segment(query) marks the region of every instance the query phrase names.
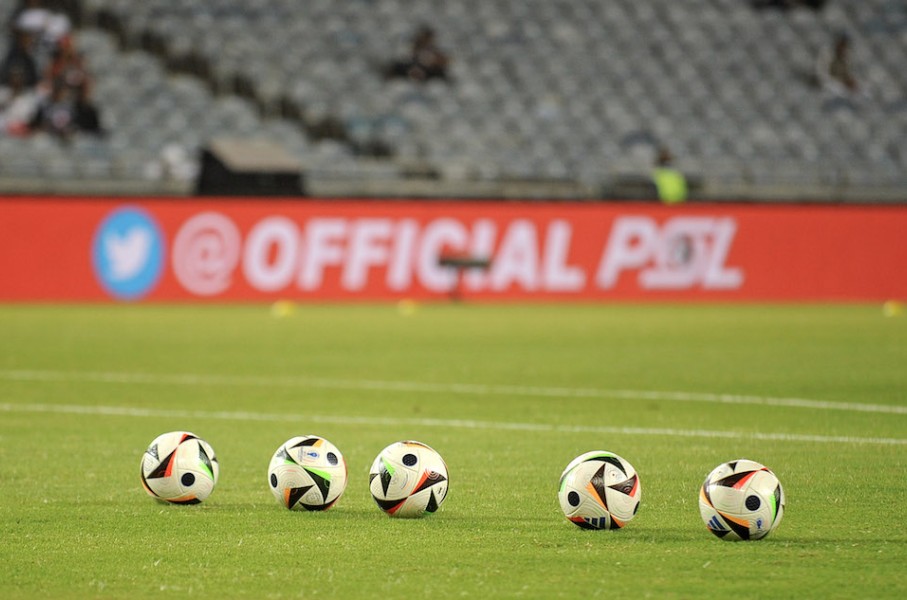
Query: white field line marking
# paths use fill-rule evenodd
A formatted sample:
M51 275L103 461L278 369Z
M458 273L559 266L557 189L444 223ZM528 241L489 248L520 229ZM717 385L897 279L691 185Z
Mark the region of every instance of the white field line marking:
M476 384L439 383L404 381L357 380L278 376L243 376L184 374L164 374L113 372L71 372L44 370L0 370L0 379L16 381L63 382L79 381L120 384L250 386L269 387L296 387L330 389L438 393L487 396L515 396L569 398L633 399L642 400L753 405L892 414L907 414L907 406L853 403L815 400L810 399L693 392L632 390Z
M22 412L124 417L222 420L246 421L323 423L343 425L429 427L548 433L583 433L698 438L715 438L745 440L823 443L830 444L907 445L907 439L809 435L800 434L720 431L689 429L568 425L447 419L367 417L312 415L234 411L208 411L54 404L0 403L0 412Z

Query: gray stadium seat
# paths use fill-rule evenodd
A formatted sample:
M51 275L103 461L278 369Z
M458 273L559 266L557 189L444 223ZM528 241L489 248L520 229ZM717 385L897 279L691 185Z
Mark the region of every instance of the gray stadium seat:
M729 182L754 179L767 185L819 181L818 173L772 168L779 163L816 164L831 161L854 165L907 163L907 75L907 22L896 2L873 0L829 3L824 11L753 11L744 0L635 0L463 1L439 3L426 0L355 2L276 0L83 0L88 19L102 9L120 16L132 48L140 45L144 33L155 32L172 56L194 52L209 62L211 81L218 90L232 91L241 75L272 115L285 97L299 105L305 124L331 117L341 120L350 139L315 142L290 121L262 117L254 103L234 97L218 98L195 78L168 75L158 58L141 51L120 51L110 35L89 29L79 32L79 43L97 80L95 89L110 136L97 156L134 149L133 158L113 163L111 173L134 172L140 156L150 165L168 143L178 143L193 151L215 134L251 135L265 131L305 159L355 161L355 151L379 140L403 158L426 160L451 177L542 177L590 180L624 168L645 172L658 144L699 167L704 177ZM452 83L434 82L425 85L382 79L381 66L406 51L410 34L422 23L431 23L453 58ZM854 67L869 97L843 103L828 97L811 84L816 54L841 29L854 36ZM895 181L888 168L854 169L843 182L865 182L875 175ZM622 149L621 139L641 129L655 136L651 144ZM104 173L100 163L82 171Z

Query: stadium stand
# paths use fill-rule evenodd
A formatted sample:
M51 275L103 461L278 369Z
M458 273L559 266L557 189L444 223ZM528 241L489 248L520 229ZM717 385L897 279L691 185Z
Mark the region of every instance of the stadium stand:
M195 177L198 151L215 135L269 137L300 158L313 194L517 195L615 198L647 178L661 150L670 149L676 167L690 176L692 198L731 199L904 199L907 184L907 4L894 0L829 0L822 9L758 10L745 0L612 0L532 0L435 2L400 0L142 0L81 0L76 41L96 81L94 93L107 135L103 139L78 134L65 145L42 134L27 138L0 138L0 174L5 178L101 179L144 182L142 189L189 189L179 183ZM451 58L447 80L387 79L387 65L407 55L412 37L426 23L436 31L439 46ZM842 31L850 41L849 68L859 86L846 92L822 86L821 61ZM5 31L0 50L9 47L13 36Z

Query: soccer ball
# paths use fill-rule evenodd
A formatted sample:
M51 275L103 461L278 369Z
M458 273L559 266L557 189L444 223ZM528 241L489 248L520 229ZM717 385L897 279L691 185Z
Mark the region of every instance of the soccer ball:
M723 540L755 540L763 538L777 528L782 519L785 502L784 493L780 482L773 472L761 464L750 460L741 459L719 465L707 476L700 490L699 503L702 518L710 532Z
M347 468L345 460L337 447L327 440L318 436L306 435L292 438L279 447L270 462L268 470L268 478L271 490L278 502L290 510L324 511L331 507L344 492L347 482Z
M641 488L639 478L633 466L618 455L605 451L593 451L580 455L567 465L560 478L558 497L561 508L568 520L581 528L597 530L622 528L636 515L641 499Z
M212 492L217 482L219 473L219 465L213 449L209 444L192 433L183 431L175 431L163 434L154 439L144 454L141 461L141 478L143 487L147 493L156 499L178 504L198 504L207 498Z
M377 505L390 516L407 518L418 517L436 512L447 495L449 482L447 466L439 454L427 445L414 441L401 441L390 445L380 452L370 468L370 491Z

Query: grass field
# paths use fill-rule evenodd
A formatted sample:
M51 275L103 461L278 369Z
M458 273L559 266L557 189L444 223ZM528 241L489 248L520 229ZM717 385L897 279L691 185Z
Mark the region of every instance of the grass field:
M0 597L148 596L349 598L560 597L907 597L907 318L884 318L879 306L500 306L430 305L404 316L394 305L302 306L288 318L272 318L267 307L85 306L0 306ZM788 507L779 530L760 542L724 543L708 533L698 514L697 491L708 471L722 462L743 456L770 465L785 486ZM557 476L574 456L591 449L613 450L635 464L644 489L639 515L622 531L583 531L564 520L557 503ZM398 439L420 439L441 452L450 468L451 492L437 514L419 521L392 520L378 510L367 491L368 466L381 448ZM290 513L275 502L265 482L269 457L282 441L304 432L325 436L343 451L350 467L350 485L336 507L324 513ZM140 488L139 461L147 445L159 432L187 429L208 440L218 453L222 478L210 499L198 506L158 505Z

